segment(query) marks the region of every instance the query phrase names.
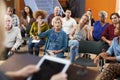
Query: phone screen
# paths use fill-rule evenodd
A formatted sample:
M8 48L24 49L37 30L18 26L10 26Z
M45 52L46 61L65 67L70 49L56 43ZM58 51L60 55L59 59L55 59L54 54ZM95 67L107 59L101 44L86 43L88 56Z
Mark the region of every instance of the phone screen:
M53 75L58 73L61 72L65 65L65 64L60 63L48 60L45 59L40 67L40 71L34 74L33 75L31 79L32 80L50 80L50 79L52 76Z

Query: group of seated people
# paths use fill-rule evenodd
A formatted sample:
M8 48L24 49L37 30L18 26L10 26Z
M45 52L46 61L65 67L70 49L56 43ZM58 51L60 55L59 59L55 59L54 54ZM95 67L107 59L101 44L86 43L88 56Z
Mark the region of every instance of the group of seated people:
M98 15L99 16L99 20L95 21L92 15L92 11L90 10L89 10L84 14L83 15L78 22L78 24L71 16L71 12L68 8L65 12L65 17L62 18L60 14L60 8L55 6L54 13L50 15L49 14L48 21L46 21L47 12L44 10L38 10L34 12L33 13L31 9L29 6L25 6L24 10L22 12L21 10L21 14L20 21L16 14L13 13L13 8L9 7L7 9L6 14L4 18L4 22L5 24L4 26L6 31L5 38L6 36L5 45L5 49L2 54L2 58L5 59L9 58L8 57L8 53L11 51L14 51L18 49L18 48L21 44L26 45L27 43L25 40L23 42L22 38L24 37L28 37L29 40L28 45L28 50L30 54L34 54L38 56L39 56L40 47L44 45L45 45L44 51L45 49L46 51L54 53L54 56L62 58L64 55L64 53L69 46L70 50L70 61L73 62L75 61L75 58L77 54L78 56L79 44L80 46L79 41L84 40L90 40L99 41L101 40L105 42L110 46L106 52L103 52L98 55L94 60L94 63L98 63L97 62L101 57L107 60L115 61L120 62L120 53L119 55L120 49L120 44L119 46L120 39L119 41L120 33L120 17L118 13L112 13L110 16L110 18L112 22L112 24L106 22L107 16L107 12L105 11L100 11ZM37 42L33 42L33 40L39 41ZM107 80L105 79L99 79L102 80Z

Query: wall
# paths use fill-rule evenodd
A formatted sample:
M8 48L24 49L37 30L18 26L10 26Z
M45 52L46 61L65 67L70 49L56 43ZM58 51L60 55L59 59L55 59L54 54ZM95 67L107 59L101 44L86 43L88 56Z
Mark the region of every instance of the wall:
M14 7L15 5L14 6L15 1L13 0L4 0L7 7L9 6L10 7Z
M16 9L16 13L19 17L20 15L20 11L24 9L25 3L24 5L24 0L15 0L16 6L15 4Z
M116 0L86 0L86 9L85 7L86 10L90 8L91 10L92 8L93 15L96 21L98 18L98 13L100 10L104 10L108 12L108 16L107 21L110 22L111 22L109 18L111 13L116 11Z

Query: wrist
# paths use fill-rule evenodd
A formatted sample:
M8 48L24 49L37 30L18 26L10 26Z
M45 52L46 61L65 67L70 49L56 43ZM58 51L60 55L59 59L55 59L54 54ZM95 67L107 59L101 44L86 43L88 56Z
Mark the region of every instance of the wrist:
M5 75L6 75L12 79L13 80L17 80L15 79L19 77L19 75L17 71L12 71L14 72L6 72Z

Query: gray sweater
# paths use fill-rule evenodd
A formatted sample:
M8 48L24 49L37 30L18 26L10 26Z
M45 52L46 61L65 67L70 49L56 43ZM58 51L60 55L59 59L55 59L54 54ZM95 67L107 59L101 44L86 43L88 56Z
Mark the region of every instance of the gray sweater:
M22 39L20 31L21 30L17 27L12 27L12 29L11 30L6 32L6 36L5 40L6 38L5 43L5 47L10 48L16 48L17 49L21 44L22 43Z

